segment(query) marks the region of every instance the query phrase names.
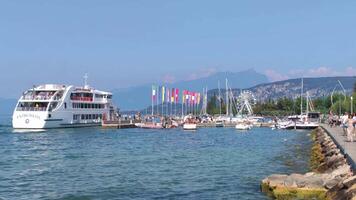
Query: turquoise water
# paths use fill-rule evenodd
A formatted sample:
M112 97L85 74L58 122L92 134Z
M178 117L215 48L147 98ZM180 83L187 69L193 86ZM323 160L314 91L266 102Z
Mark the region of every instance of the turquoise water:
M16 133L7 125L2 125L0 129L0 199L177 199L270 199L260 192L259 184L264 177L273 173L281 173L304 172L308 169L308 155L311 144L308 132L280 131L273 131L267 128L256 128L248 132L240 132L230 128L202 128L194 132L186 132L180 129L162 130L123 129L119 130L94 128L49 130L44 132Z

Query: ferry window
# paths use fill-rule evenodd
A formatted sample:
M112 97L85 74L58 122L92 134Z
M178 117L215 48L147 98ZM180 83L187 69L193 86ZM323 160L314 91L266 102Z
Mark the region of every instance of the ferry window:
M64 108L66 109L67 108L67 104L65 102L64 104Z
M85 118L85 116L83 115L81 115L81 119L84 120Z
M48 118L51 118L51 114L48 114Z

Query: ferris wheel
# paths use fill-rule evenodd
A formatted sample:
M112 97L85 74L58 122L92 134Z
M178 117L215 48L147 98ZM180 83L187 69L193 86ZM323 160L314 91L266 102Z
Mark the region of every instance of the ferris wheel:
M245 90L246 91L242 91L239 96L238 96L236 100L237 106L237 110L239 115L246 113L249 115L251 115L253 114L253 110L252 107L257 104L256 103L257 101L255 97L251 91Z

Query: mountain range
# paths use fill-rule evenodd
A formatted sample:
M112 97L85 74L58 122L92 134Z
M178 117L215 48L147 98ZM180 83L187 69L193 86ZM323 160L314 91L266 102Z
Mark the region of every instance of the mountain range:
M246 88L251 87L258 84L267 83L269 79L264 75L259 73L252 69L239 72L218 72L206 77L193 80L185 81L181 81L169 84L165 83L159 83L159 85L163 85L169 88L178 88L182 91L183 90L187 90L199 92L203 92L203 88L213 89L218 87L218 83L220 81L221 87L225 87L225 79L228 79L229 85L232 87ZM151 93L152 83L144 85L122 89L117 89L113 90L113 95L115 104L118 105L121 110L136 110L144 108L151 105Z
M247 90L252 92L257 100L262 102L270 99L274 100L282 97L293 98L299 97L301 95L301 91L302 79L301 78L297 79L292 79L274 82L268 83L259 84L255 86L247 88L232 88L234 94L239 94L241 90ZM309 94L310 98L314 98L328 96L334 91L335 93L339 93L343 92L342 86L344 87L346 94L349 95L352 93L354 85L356 81L356 77L338 76L340 77L325 77L307 78L303 78L303 89L304 95ZM218 89L213 89L208 92L208 96L218 95ZM225 89L220 92L224 93ZM224 95L221 96L224 98Z

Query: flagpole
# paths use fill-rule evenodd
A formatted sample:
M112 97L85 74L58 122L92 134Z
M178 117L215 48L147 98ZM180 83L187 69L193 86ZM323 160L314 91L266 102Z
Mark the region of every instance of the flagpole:
M161 97L162 95L161 102L161 114L163 117L163 110L164 96L165 95L164 92L165 89L164 86L162 86L161 91Z
M151 104L152 102L151 107L151 114L153 117L153 111L154 97L154 86L152 86L151 97Z
M159 86L157 86L157 93L156 97L157 111L157 115L159 115L159 108L158 104L159 94Z
M168 102L169 98L167 98L169 95L169 88L167 88L166 91L166 100L165 104L166 108L166 114L168 117L168 105L169 107Z
M181 102L182 106L182 119L184 115L183 112L184 114L184 108L183 107L184 103L183 105L184 100L182 98L182 104ZM185 98L184 95L184 91L182 97ZM352 99L352 98L351 97L351 99ZM351 108L351 110L352 110L352 109Z

